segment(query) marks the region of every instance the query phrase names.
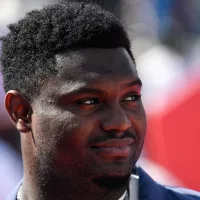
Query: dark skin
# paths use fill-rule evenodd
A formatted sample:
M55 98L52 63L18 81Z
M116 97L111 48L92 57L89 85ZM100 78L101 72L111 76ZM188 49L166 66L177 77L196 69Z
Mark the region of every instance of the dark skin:
M7 109L14 124L21 133L22 149L24 164L23 200L49 199L70 200L82 199L83 200L118 199L123 193L127 189L129 177L132 169L138 159L142 149L146 131L146 118L140 96L141 86L141 82L138 77L135 65L126 50L122 48L114 49L83 49L56 56L57 62L56 68L59 69L57 75L48 78L39 95L33 99L31 103L24 99L21 94L16 91L9 91L6 96L5 103Z

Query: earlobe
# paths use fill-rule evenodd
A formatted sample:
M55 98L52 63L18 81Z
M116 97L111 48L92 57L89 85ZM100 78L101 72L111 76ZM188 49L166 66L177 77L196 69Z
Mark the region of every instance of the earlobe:
M30 105L28 101L20 94L16 91L12 90L8 92L5 97L5 106L10 117L12 122L18 130L19 131L22 133L26 133L31 131L31 129L30 122L31 124L30 110L32 110Z
M26 133L31 131L31 127L30 127L29 123L25 122L24 120L18 119L17 124L16 122L16 127L18 131L22 133Z

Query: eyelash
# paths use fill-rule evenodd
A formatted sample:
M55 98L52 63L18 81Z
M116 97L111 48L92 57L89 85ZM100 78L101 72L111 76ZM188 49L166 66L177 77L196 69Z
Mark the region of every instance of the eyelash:
M101 104L101 100L100 102L99 98L96 97L92 98L82 99L75 102L76 104L81 105L89 105L87 106ZM137 94L134 94L130 95L124 98L133 97L134 95L135 100L126 100L124 99L120 102L133 102L138 101L141 97L141 95ZM96 103L90 103L92 104L88 103L84 103L88 101L93 101L95 102L96 100Z
M127 100L123 99L122 102L131 101L136 101L140 99L141 99L141 95L135 93L133 94L132 94L126 97L126 98L130 97L134 97L136 99L134 100Z
M84 99L76 101L76 104L81 105L81 104L88 105L101 104L101 101L100 103L99 98L95 97L96 98L92 98ZM83 103L87 101L97 101L97 103L91 104Z

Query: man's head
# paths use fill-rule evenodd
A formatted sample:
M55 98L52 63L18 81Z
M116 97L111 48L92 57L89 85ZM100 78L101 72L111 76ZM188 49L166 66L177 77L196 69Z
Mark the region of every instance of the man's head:
M60 3L45 8L39 11L34 11L26 15L24 19L15 24L10 26L10 33L3 40L3 55L2 60L5 89L8 91L5 102L9 115L21 134L25 173L29 178L46 188L51 180L59 182L57 189L62 188L60 183L71 185L75 184L79 188L84 187L85 180L90 180L96 185L109 188L115 183L113 187L118 187L124 184L128 179L132 169L140 154L143 145L146 128L146 121L145 114L140 97L141 83L138 77L133 56L130 49L130 44L127 34L122 25L114 16L97 6L80 3ZM36 181L33 176L38 177Z
M30 100L40 92L40 88L43 84L47 77L57 73L57 69L55 69L56 60L55 55L76 49L91 48L115 48L120 46L126 48L132 58L129 40L125 31L121 23L112 15L108 12L106 12L93 5L81 3L66 3L49 6L39 11L35 10L27 14L25 18L19 21L18 23L9 25L10 32L7 36L3 38L3 48L2 59L4 78L4 85L6 92L12 88L23 94L23 96Z

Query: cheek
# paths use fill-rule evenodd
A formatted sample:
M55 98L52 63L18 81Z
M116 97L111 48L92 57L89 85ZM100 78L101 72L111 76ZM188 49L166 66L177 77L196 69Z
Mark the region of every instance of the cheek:
M34 123L33 127L35 127L34 132L33 130L36 144L36 149L39 154L44 154L48 158L50 157L57 160L57 163L64 164L72 163L75 157L78 159L83 159L86 154L86 147L88 143L88 139L93 129L93 124L90 119L77 117L72 113L68 112L58 111L51 109L51 111L43 113L41 112L34 117Z
M147 124L146 121L146 115L143 107L141 104L141 107L135 111L130 113L130 118L132 122L134 128L139 137L144 137L144 136L146 133Z
M136 152L135 151L135 156L136 160L138 160L141 154L143 148L146 132L147 127L146 116L143 106L142 105L140 110L141 111L139 111L134 119L134 127L138 136L139 140Z
M87 151L89 139L91 136L92 131L93 133L93 125L94 123L90 120L86 118L74 118L73 116L73 119L69 121L74 122L74 119L76 123L69 129L69 127L64 128L64 130L68 129L68 133L65 132L64 137L63 136L59 143L57 143L57 149L56 163L63 166L71 166L78 165L78 163L82 163L86 162L87 159L88 161L88 151ZM65 126L71 126L69 125L71 124L67 125Z
M42 148L46 148L47 151L53 150L55 151L58 145L64 140L67 142L67 138L71 138L76 130L80 129L80 125L79 121L73 114L69 113L63 113L60 111L50 110L52 111L42 112L34 116L33 123L34 130L33 131L35 139L36 147Z

